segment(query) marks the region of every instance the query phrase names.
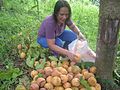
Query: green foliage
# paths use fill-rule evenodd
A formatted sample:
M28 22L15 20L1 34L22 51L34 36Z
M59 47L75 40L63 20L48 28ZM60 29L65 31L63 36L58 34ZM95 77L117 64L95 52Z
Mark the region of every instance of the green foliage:
M54 56L49 56L48 58L53 61L59 61L57 60L59 59Z
M18 85L16 86L20 85L24 85L27 90L28 90L30 83L31 82L28 76L29 75L22 75L24 76L20 77L18 81L20 82L16 84Z
M46 63L46 58L42 59L41 63L36 65L35 67L36 71L38 69L43 69Z
M83 79L83 77L80 78L80 82L87 90L91 90L91 89L87 81Z
M8 68L8 69L4 71L0 71L0 82L1 80L0 84L1 86L0 85L0 90L8 90L11 85L17 83L17 77L23 74L23 73L19 68L15 68L12 67Z
M92 62L80 62L82 63L77 63L77 65L82 69L86 69L84 68L88 69L93 66L96 65Z
M34 64L35 58L32 58L32 60L30 55L29 55L26 60L26 64L31 68L35 67L34 66Z
M88 5L84 5L83 3L77 2L77 5L76 3L72 3L71 6L73 11L71 12L73 12L72 17L77 26L81 29L80 30L85 36L86 37L91 48L94 50L96 49L96 42L98 27L98 7L94 6L90 4Z
M21 72L20 72L19 68L10 68L5 71L0 71L0 80L10 80L11 78L15 78L23 73Z
M102 79L98 78L98 83L99 81L101 85L103 90L114 90L112 89L116 90L119 90L119 86L117 84L110 80L104 79Z

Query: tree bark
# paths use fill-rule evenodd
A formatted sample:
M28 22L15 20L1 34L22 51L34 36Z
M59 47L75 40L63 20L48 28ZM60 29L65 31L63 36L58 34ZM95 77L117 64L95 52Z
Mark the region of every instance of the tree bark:
M101 79L106 80L113 81L113 72L115 59L116 53L116 49L118 40L118 36L120 21L120 9L119 4L120 6L120 0L100 0L100 8L99 25L98 36L97 43L97 47L96 51L97 55L96 60L96 64L95 62L97 69L97 76ZM113 87L109 85L109 87L102 83L101 82L102 86L102 90L118 90Z
M99 64L99 67L102 67L97 69L99 69L99 70L98 74L102 77L100 78L112 80L113 65L114 63L116 51L117 39L119 28L119 20L110 19L106 18L108 19L104 18L101 18L100 27L101 25L100 35L98 41L97 53L98 57L97 55L97 60L96 64Z

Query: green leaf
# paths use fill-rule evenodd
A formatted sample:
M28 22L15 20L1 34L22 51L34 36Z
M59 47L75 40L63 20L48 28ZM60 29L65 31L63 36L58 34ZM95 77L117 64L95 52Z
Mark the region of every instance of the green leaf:
M10 80L12 77L12 72L10 71L0 71L0 80L5 80L3 79Z
M49 56L48 58L53 61L59 61L57 60L59 59L54 56Z
M41 58L44 58L45 57L45 53L41 53Z
M38 76L39 77L43 77L43 74L39 73Z
M26 63L29 67L33 68L35 60L35 58L31 58L30 54L26 60Z
M37 63L35 67L35 69L42 69L43 67L43 65L38 63Z
M39 45L37 43L33 42L31 43L31 47L37 47Z
M37 58L39 55L39 51L35 50L37 51L32 52L35 54L31 55Z
M24 75L20 78L19 79L19 84L22 84L26 86L26 88L29 88L30 82L31 82L29 78L29 76L25 75Z
M46 64L46 58L44 58L42 62L40 64L38 63L36 64L35 69L43 69L45 64Z
M91 89L87 81L83 79L83 77L80 78L80 82L86 89L87 90L91 90Z
M5 71L0 71L0 79L3 80L10 80L12 78L16 78L16 77L21 75L22 74L22 70L21 72L19 68L10 68Z
M15 68L13 74L12 73L12 78L17 78L15 77L19 76L23 74L22 70L21 72L19 68Z

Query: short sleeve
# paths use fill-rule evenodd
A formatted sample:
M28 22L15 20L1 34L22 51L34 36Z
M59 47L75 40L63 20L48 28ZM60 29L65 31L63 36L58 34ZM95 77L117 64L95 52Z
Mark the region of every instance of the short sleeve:
M73 21L71 19L67 21L66 24L67 26L71 26L73 23Z

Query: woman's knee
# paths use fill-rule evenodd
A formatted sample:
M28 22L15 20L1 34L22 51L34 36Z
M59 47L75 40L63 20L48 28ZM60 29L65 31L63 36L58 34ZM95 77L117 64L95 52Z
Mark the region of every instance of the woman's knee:
M60 35L60 38L64 41L69 41L70 42L76 39L77 39L77 34L70 30L66 30L63 32L64 33Z
M55 43L57 45L61 47L63 47L63 42L60 38L56 38Z
M39 43L42 47L47 48L48 48L48 46L46 38L43 37L41 38L38 37L37 39L37 43ZM55 40L55 44L61 47L63 47L63 41L61 39L57 38Z
M43 38L38 37L37 39L37 43L41 45L42 47L47 48L48 48L48 46L46 38L43 37Z

